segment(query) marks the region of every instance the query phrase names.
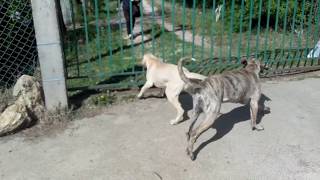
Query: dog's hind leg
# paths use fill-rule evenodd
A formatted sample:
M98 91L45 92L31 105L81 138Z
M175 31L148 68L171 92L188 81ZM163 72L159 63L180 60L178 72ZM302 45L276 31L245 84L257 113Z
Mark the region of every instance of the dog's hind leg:
M257 117L258 113L258 99L260 98L253 98L252 100L251 98L250 104L250 108L251 120L251 124L252 130L256 130L255 129L259 131L261 130L265 130L264 129L261 125L257 125L256 122Z
M193 100L193 107L194 107L191 114L191 124L190 124L188 132L186 132L187 140L191 139L190 138L190 134L193 128L193 127L197 120L202 110L199 103L200 103L200 100L196 97L194 97Z
M171 120L170 123L172 125L178 124L179 122L183 120L184 109L182 108L180 103L179 100L179 93L182 91L178 88L169 88L167 87L165 91L167 97L170 103L175 107L177 111L177 115L175 119Z
M153 86L153 83L152 82L147 80L147 81L141 89L139 95L138 93L137 97L140 98L144 95L143 94L145 91Z
M193 148L194 144L200 135L211 127L217 118L221 115L220 112L221 103L219 103L215 105L217 107L213 107L213 109L208 112L206 112L206 116L205 120L200 123L199 126L190 132L189 131L190 137L190 138L188 142L188 146L186 150L187 154L192 159L190 160L194 160L195 158L193 151Z

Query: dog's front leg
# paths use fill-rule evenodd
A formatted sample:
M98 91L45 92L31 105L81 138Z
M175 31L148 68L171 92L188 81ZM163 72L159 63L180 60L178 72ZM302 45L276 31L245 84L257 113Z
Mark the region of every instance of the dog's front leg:
M184 109L182 108L180 103L179 100L179 95L182 89L181 87L174 87L170 86L165 89L165 93L169 102L175 107L177 111L177 115L175 119L170 120L170 124L172 125L176 125L177 124L181 121L183 120Z
M258 101L255 99L251 99L250 104L250 108L251 120L251 124L252 130L256 130L255 129L259 131L261 130L265 130L264 129L261 125L257 125L256 122L258 111Z
M153 85L153 83L152 82L147 80L147 81L141 89L139 94L136 96L139 98L141 98L146 90L152 87Z

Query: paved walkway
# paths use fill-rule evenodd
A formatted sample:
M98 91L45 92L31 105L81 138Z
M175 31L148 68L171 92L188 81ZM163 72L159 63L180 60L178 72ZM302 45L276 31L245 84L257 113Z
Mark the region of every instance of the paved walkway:
M320 179L320 77L295 81L269 82L263 83L263 93L272 100L264 103L271 108L271 113L263 115L261 122L266 129L260 132L250 131L249 108L231 104L224 104L222 112L227 113L216 121L215 128L209 130L201 137L195 147L198 153L196 161L192 161L185 155L186 141L185 133L191 121L187 121L175 126L169 125L169 120L175 116L175 109L164 99L150 98L120 105L113 106L104 113L96 117L73 121L68 129L54 136L38 138L32 141L26 139L21 135L17 135L0 139L0 179L8 180L25 179L35 180L40 179L66 179L70 180L101 179L124 180L172 180L245 179Z

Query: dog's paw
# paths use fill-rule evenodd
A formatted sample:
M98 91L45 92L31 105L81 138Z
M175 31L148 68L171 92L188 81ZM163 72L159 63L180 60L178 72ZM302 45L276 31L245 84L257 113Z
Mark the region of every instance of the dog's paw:
M256 125L251 129L254 130L260 131L264 130L264 127L262 125Z
M195 156L193 152L188 148L186 150L187 155L189 156L192 161L196 160L195 159Z
M194 161L195 160L195 156L194 153L192 153L189 155L191 160Z
M170 124L173 125L177 125L179 122L174 119L172 119L171 121L170 119Z
M184 120L183 116L179 116L178 118L174 119L173 118L170 122L171 125L177 125L178 124Z

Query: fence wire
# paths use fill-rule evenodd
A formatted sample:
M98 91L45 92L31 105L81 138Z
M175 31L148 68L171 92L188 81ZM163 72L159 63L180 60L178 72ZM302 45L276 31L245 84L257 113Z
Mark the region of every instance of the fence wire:
M24 74L33 74L35 69L37 65L37 55L36 42L33 24L32 15L32 10L30 1L28 0L20 1L22 0L0 0L0 89L12 86L19 77Z

